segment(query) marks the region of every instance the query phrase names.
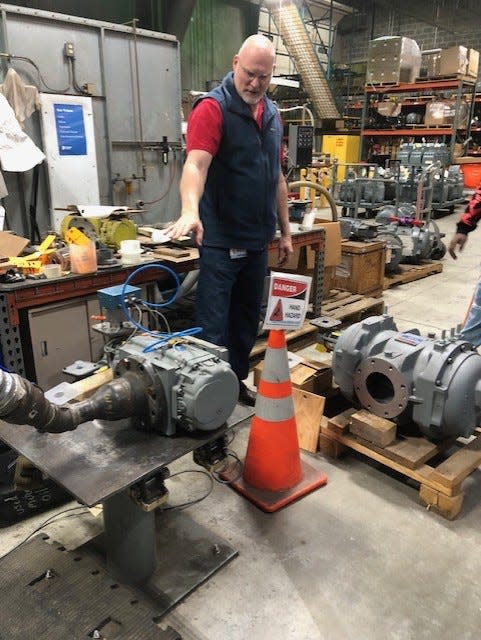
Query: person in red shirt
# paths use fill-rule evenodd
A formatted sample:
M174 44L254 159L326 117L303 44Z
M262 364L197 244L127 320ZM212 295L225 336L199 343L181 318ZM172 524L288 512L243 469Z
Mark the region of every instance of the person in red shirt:
M192 232L200 251L200 269L196 299L197 322L202 328L201 338L228 349L230 363L240 382L239 401L254 405L255 397L243 381L248 375L249 355L256 338L267 270L267 245L274 235L277 221L281 234L279 242L279 264L284 263L293 251L288 216L287 185L281 170L282 129L277 108L266 96L275 61L275 50L271 41L263 35L253 35L246 39L233 59L233 69L218 86L195 104L188 122L187 137L187 156L180 183L182 209L180 217L167 231L174 240Z
M454 259L457 259L457 251L462 251L468 239L468 234L475 230L481 217L481 185L479 185L466 207L465 211L461 217L457 224L456 231L448 247L449 253ZM477 284L460 333L460 337L470 342L475 346L481 345L481 278Z

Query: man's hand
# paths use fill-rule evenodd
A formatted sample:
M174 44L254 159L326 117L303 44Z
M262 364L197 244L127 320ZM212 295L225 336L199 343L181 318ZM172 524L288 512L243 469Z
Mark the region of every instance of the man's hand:
M165 233L173 240L179 239L180 237L188 235L193 231L195 237L195 241L198 246L202 245L203 233L203 226L197 214L192 212L186 211L187 212L182 212L180 218L166 228Z
M291 255L293 254L293 249L291 236L281 236L279 241L278 258L278 265L280 266L286 263Z
M456 233L450 241L448 249L449 253L453 259L457 259L456 248L459 247L459 252L463 250L465 244L466 244L468 237L466 234Z

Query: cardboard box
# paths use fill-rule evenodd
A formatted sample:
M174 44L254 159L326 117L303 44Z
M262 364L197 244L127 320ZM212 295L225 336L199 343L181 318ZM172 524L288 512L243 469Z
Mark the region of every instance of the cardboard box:
M334 266L340 263L341 259L341 235L340 222L319 218L315 218L313 229L323 227L325 231L324 267ZM309 266L310 262L308 256L308 268L314 268L313 256L311 258L312 266ZM314 252L309 250L310 253L314 256Z
M468 58L467 75L477 78L478 74L479 60L479 52L474 49L468 49Z
M332 368L328 365L308 360L305 360L290 369L290 375L292 386L296 388L316 394L320 395L332 388ZM263 362L259 362L253 370L254 378L254 385L258 387L263 366Z
M468 66L468 50L466 47L458 45L441 51L440 66L440 75L455 75L460 74L464 75L467 74Z
M316 218L312 229L324 227L325 233L324 266L333 266L340 263L341 259L341 237L340 222ZM314 268L315 260L315 251L309 247L297 247L288 261L282 265L281 270L289 270L304 274L308 273ZM277 252L270 252L268 258L268 266L272 269L278 269L277 256Z
M0 231L0 257L6 258L9 257L15 257L19 256L29 243L29 239L21 237L9 232L4 231Z
M467 126L469 117L469 104L465 101L461 101L456 111L456 101L452 99L437 99L427 103L426 108L424 122L425 126L430 126L443 125L448 126L453 124L457 115L458 120L457 124L459 128L463 128Z

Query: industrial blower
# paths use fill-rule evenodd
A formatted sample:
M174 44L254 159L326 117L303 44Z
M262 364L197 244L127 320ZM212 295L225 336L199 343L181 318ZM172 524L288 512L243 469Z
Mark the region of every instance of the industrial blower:
M360 405L374 414L403 425L414 422L428 438L435 440L450 436L470 436L481 421L481 357L470 343L461 339L452 330L449 336L444 331L440 337L422 337L417 329L399 333L392 317L384 315L370 317L345 329L338 334L331 331L331 346L333 350L333 376L343 395L352 402Z
M112 366L114 379L98 389L92 397L78 403L59 406L48 401L39 387L16 374L0 370L0 417L9 423L31 425L41 432L59 433L73 430L82 423L95 419L116 420L131 417L134 426L140 429L165 435L175 435L181 428L185 431L212 431L222 426L233 412L238 398L238 380L226 360L228 350L192 337L171 340L159 345L159 341L148 335L135 335L117 349Z

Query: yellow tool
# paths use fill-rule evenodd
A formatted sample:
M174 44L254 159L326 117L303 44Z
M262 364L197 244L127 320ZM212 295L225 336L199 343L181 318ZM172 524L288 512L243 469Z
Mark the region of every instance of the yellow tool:
M8 263L2 263L2 266L6 265L24 269L30 269L34 270L36 269L40 270L43 263L39 260L32 260L29 255L28 257L15 257L9 258Z
M38 248L38 252L41 253L45 253L50 247L50 246L55 239L56 235L52 234L46 237L43 241Z
M68 244L83 245L88 245L93 241L76 227L72 227L68 229L65 235L65 239Z

